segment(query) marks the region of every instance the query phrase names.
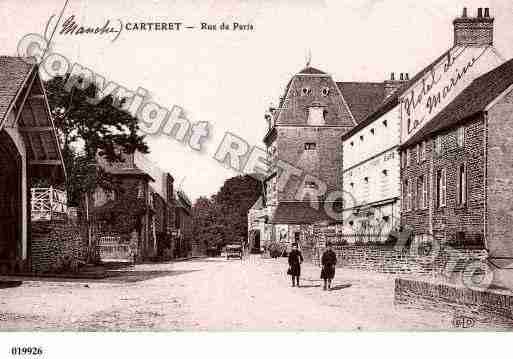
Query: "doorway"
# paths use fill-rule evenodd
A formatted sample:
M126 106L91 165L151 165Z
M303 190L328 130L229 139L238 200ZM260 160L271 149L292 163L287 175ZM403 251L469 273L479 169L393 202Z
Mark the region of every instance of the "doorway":
M0 132L0 235L0 264L11 264L22 257L22 205L22 174L22 161L15 145L11 139L5 131Z

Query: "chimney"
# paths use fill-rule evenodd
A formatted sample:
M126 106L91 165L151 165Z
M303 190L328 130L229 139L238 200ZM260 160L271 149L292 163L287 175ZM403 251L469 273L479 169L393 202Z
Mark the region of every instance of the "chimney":
M477 8L477 17L467 17L467 8L463 8L463 13L461 17L457 18L453 21L454 29L454 46L485 46L493 44L493 23L494 19L490 17L489 8L484 8L484 17L483 14L483 8Z
M407 73L400 73L399 77L399 81L395 79L395 74L396 73L392 72L389 80L384 81L384 91L385 99L387 98L399 88L406 82L409 81L409 74Z

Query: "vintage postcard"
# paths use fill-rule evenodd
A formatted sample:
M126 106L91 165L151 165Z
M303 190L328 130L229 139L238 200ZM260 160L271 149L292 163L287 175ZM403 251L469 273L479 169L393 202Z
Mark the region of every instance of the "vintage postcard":
M1 0L0 63L0 332L104 332L405 331L497 332L513 330L513 3L508 1L457 1L203 0L191 1L89 0ZM37 347L18 345L9 349L12 356L41 355Z

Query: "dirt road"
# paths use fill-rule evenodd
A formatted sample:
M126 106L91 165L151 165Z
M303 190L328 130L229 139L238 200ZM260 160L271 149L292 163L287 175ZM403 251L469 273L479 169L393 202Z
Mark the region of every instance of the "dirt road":
M0 330L209 330L365 330L452 329L451 318L446 315L394 306L393 299L394 280L391 276L340 269L335 279L333 292L322 292L318 269L310 265L303 266L302 288L292 288L285 273L286 264L284 259L262 259L257 255L244 260L206 259L172 263L137 265L119 277L100 281L37 281L25 282L19 287L0 289Z

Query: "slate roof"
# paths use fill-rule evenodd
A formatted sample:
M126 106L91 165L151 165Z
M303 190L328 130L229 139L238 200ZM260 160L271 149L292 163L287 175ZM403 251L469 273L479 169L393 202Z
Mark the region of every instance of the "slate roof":
M419 72L410 80L406 82L391 95L383 101L381 105L379 106L365 118L361 121L357 123L359 124L353 128L342 136L342 141L350 137L373 122L392 109L399 103L399 97L403 95L410 87L421 79L427 73L439 62L445 57L447 57L452 48L444 52L441 56L440 56Z
M453 127L462 121L480 112L484 111L489 104L513 84L513 58L500 66L481 76L476 79L436 116L424 126L402 146L408 146L431 134Z
M10 106L16 95L21 89L24 82L27 78L33 67L33 65L28 64L19 57L0 56L0 124L4 119Z
M359 123L363 120L381 105L384 99L385 93L383 82L375 83L377 82L336 82L356 122Z
M312 67L307 67L305 68L298 73L301 74L313 74L326 75L326 73L322 71Z
M319 206L320 210L317 210L311 206L310 202L280 202L274 213L271 223L276 224L311 224L326 221L335 221L330 217L329 217L323 209L321 203Z

